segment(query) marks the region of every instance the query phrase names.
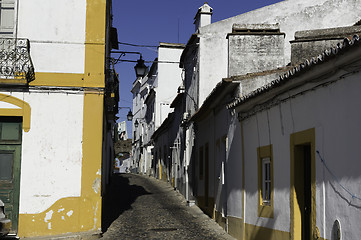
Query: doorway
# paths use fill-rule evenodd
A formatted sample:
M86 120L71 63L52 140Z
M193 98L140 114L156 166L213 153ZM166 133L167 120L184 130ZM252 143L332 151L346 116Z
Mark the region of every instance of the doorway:
M20 176L21 154L22 128L22 121L20 117L0 117L0 199L5 203L5 212L7 216L12 222L12 232L17 233L18 228L19 206L20 184Z
M291 239L296 240L311 240L314 228L316 227L315 223L316 219L315 192L315 161L314 163L315 155L314 156L315 148L315 138L314 129L303 131L291 135L291 211Z

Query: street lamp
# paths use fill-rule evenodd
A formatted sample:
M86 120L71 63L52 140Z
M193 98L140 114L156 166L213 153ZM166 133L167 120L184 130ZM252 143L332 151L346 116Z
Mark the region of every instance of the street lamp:
M137 63L135 67L134 67L136 74L137 79L139 77L144 77L146 74L147 67L144 63L144 60L142 59L142 55L140 55L140 59L136 61L138 62Z
M133 115L130 109L127 115L127 119L128 121L132 121L133 117Z
M132 121L133 117L133 115L130 107L118 107L118 109L128 108L129 110L128 114L127 115L127 119L128 121Z
M137 63L135 67L134 68L136 73L136 77L143 77L146 75L148 67L144 64L144 60L142 58L142 54L139 52L118 51L117 51L111 51L111 53L116 54L120 54L118 58L113 60L115 61L112 63L116 64L121 61L132 62L136 62L132 60L122 60L120 59L121 57L126 55L127 54L139 54L141 58L136 61Z
M139 124L138 120L135 120L134 125L136 128L140 125Z

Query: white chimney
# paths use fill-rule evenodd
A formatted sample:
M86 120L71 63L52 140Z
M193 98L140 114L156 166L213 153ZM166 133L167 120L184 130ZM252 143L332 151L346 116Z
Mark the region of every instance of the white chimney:
M209 6L207 2L205 2L203 6L202 6L198 9L197 13L194 18L195 30L196 31L201 27L211 24L211 17L213 13L213 9Z

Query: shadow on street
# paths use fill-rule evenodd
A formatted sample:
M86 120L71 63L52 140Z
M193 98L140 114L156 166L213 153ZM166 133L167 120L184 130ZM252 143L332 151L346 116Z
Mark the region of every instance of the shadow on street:
M152 193L147 192L143 187L129 184L129 178L131 178L131 174L114 174L111 178L109 186L106 193L103 197L102 202L102 232L105 233L113 221L117 219L125 210L131 209L131 205L136 199L138 197L142 195L150 194Z

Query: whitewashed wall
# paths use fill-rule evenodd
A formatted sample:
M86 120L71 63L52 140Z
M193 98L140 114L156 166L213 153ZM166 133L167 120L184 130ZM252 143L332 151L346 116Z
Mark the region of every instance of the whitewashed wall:
M315 149L319 151L334 175L338 178L340 183L356 196L361 197L360 151L361 133L361 115L359 110L361 84L360 80L361 74L357 73L333 84L305 93L285 102L266 111L261 112L243 121L245 154L246 210L246 223L262 226L289 232L290 228L290 134L315 127ZM324 166L316 153L316 219L317 225L323 238L331 239L332 224L337 218L341 223L343 239L358 239L361 233L358 223L360 222L361 200L354 198L341 188ZM274 194L274 219L257 218L257 147L273 144ZM290 91L291 95L298 91L304 90L309 87L304 85L302 89ZM338 75L331 78L336 80Z
M171 112L170 105L173 100L177 94L177 88L181 85L182 81L181 77L182 69L179 68L178 62L180 61L180 57L183 50L182 48L161 47L161 45L158 49L158 79L156 91L156 98L155 105L156 103L155 128L157 129L167 117L169 112ZM173 63L164 63L166 62L175 62Z
M45 1L41 0L19 0L18 11L18 24L17 38L28 38L30 41L32 61L37 72L72 73L84 73L85 45L86 11L86 0L66 0L62 1L52 0Z
M227 133L228 143L227 149L226 168L226 180L227 192L226 196L227 200L227 215L240 218L243 218L242 213L242 198L243 200L242 191L242 171L243 173L242 164L242 146L241 129L239 121L236 115L233 115L230 120L229 128Z
M83 103L84 97L83 93L72 94L62 93L45 92L15 93L9 93L3 92L27 102L31 108L31 127L29 132L23 132L22 150L21 157L20 204L20 214L33 214L43 212L58 200L62 198L71 197L79 197L81 193L82 151L83 129ZM3 103L0 107L6 107ZM8 106L8 108L13 108L13 106Z
M290 60L290 45L289 41L294 39L294 35L295 31L347 26L351 26L360 20L361 4L361 0L347 0L343 1L335 0L306 0L302 1L294 0L287 0L230 18L199 28L200 46L199 75L200 79L199 102L200 106L221 78L227 77L228 57L228 51L226 35L232 32L232 24L237 23L242 24L279 23L281 32L286 33L285 44L285 66ZM218 9L214 9L215 15Z

